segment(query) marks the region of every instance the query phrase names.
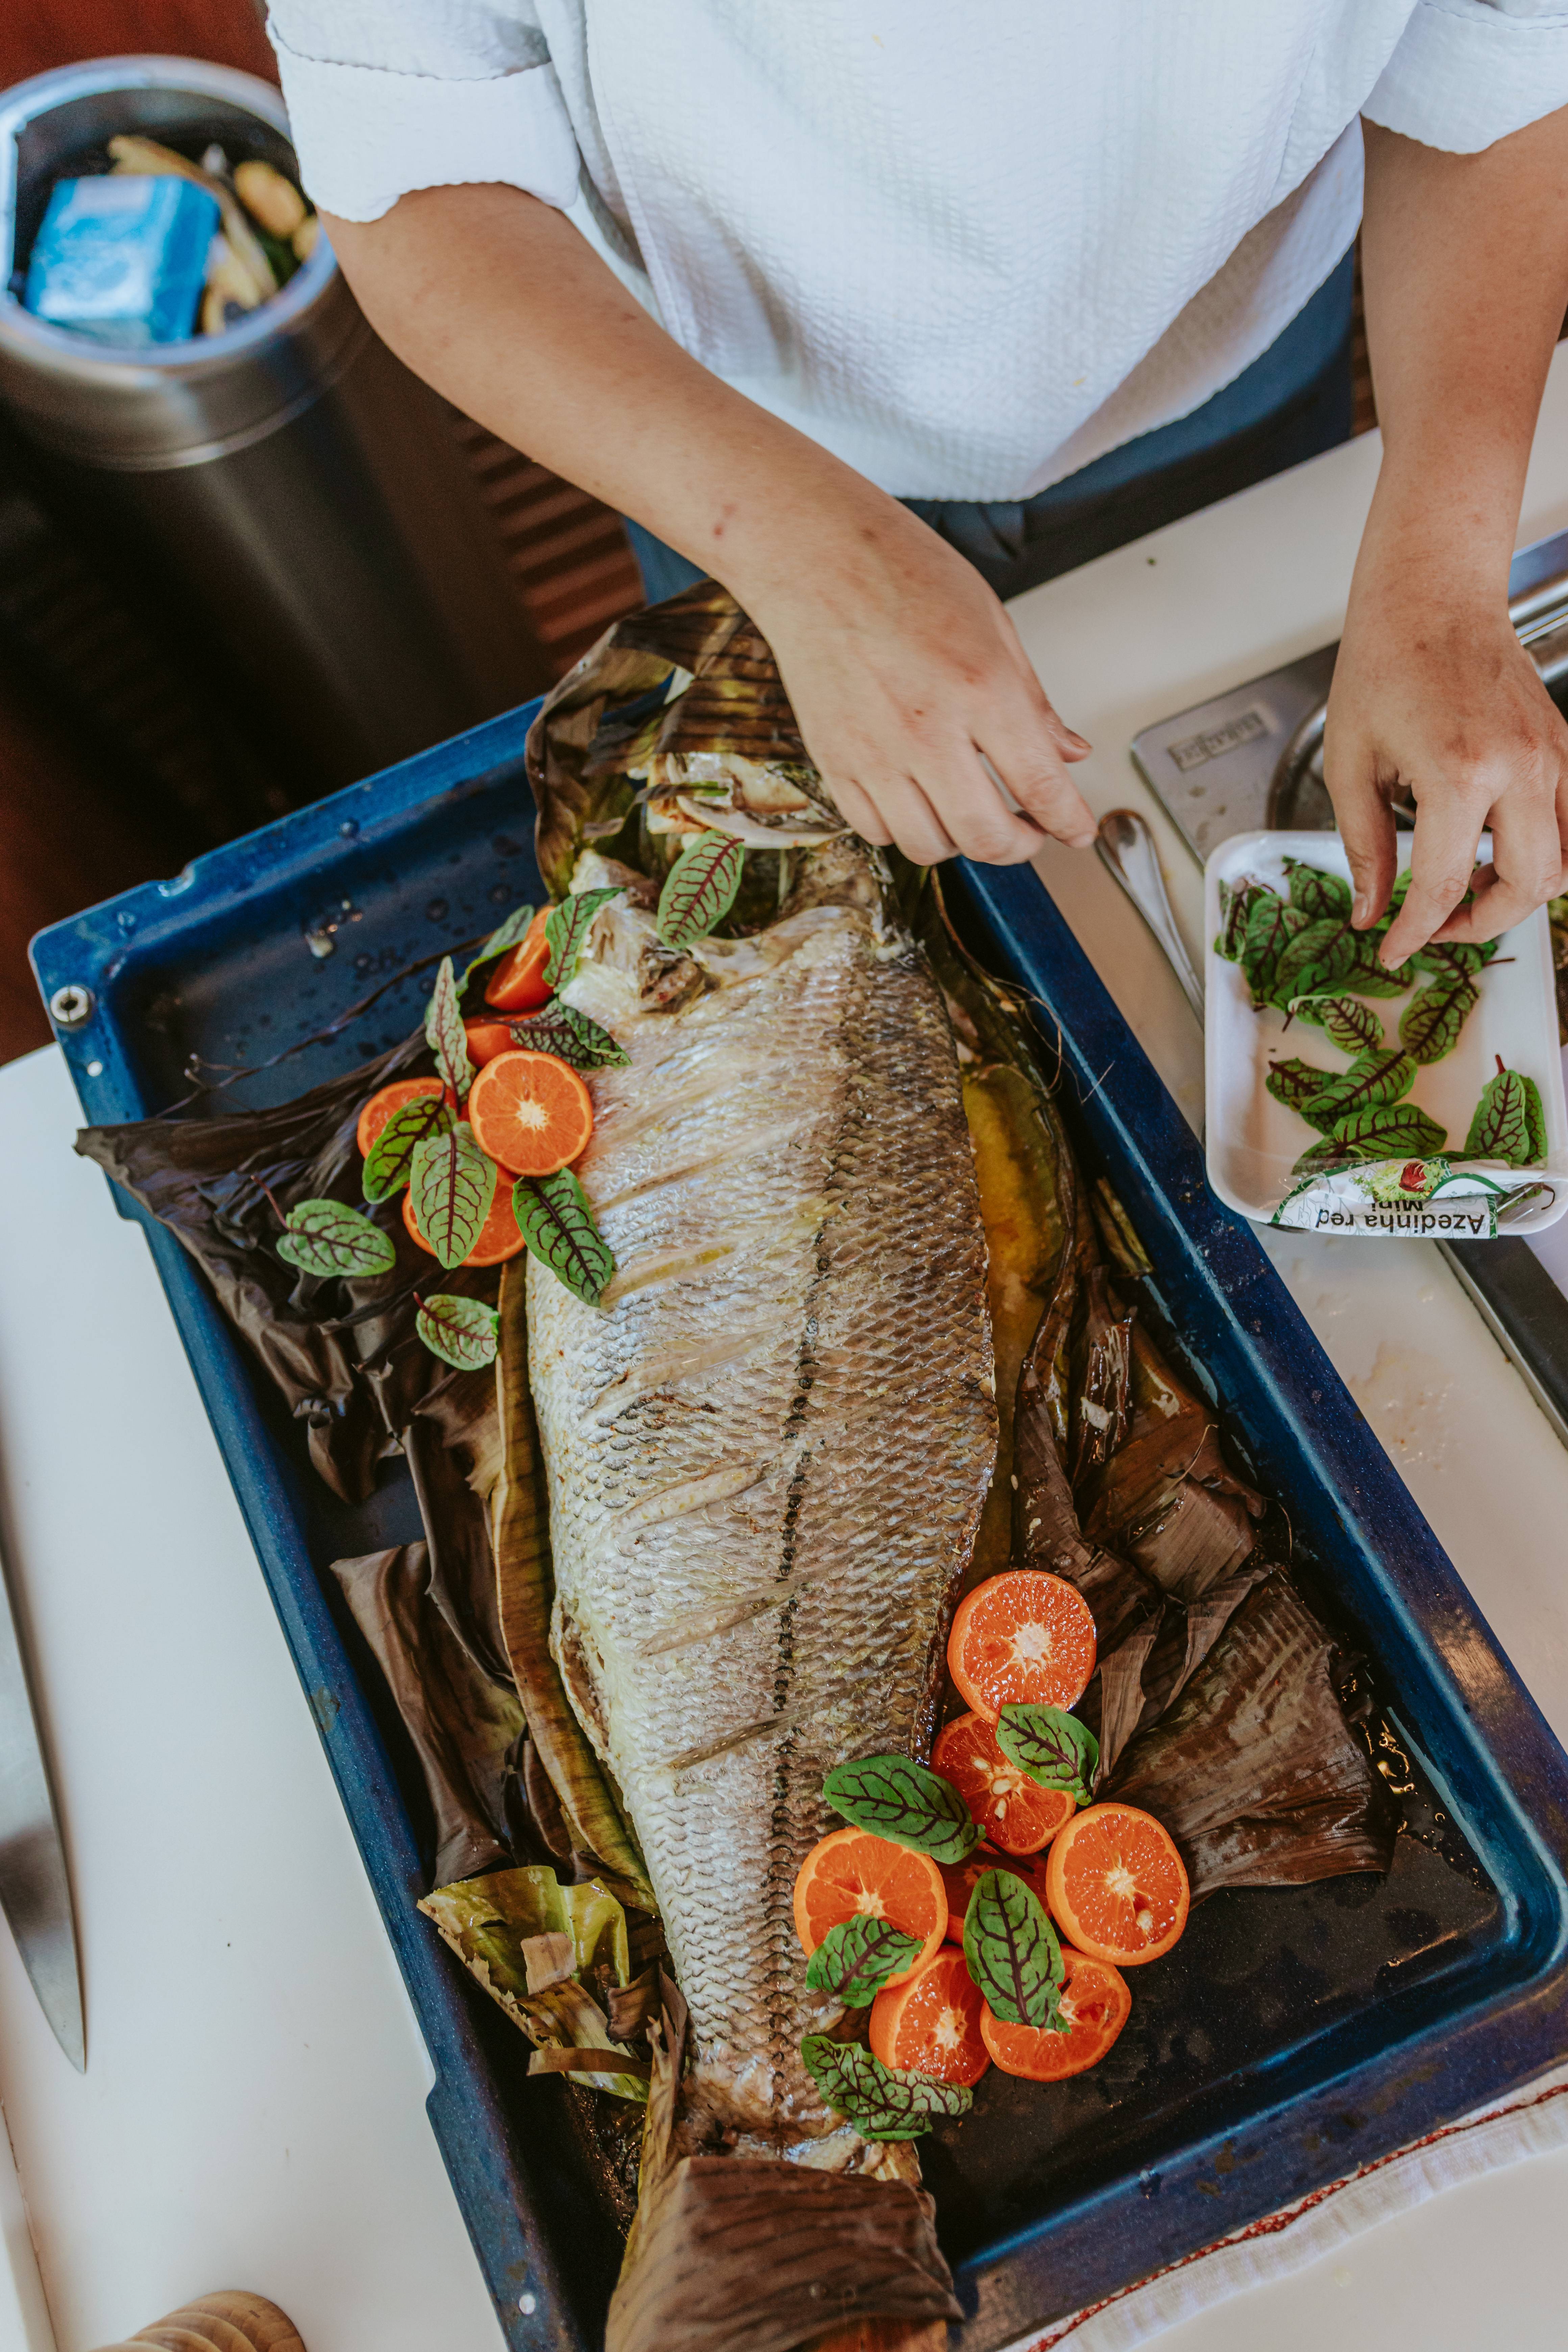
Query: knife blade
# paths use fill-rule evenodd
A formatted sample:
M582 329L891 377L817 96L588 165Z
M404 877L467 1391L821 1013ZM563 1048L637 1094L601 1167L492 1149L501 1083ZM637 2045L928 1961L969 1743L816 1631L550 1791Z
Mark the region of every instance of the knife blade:
M65 1854L15 1612L10 1569L0 1532L0 1902L31 1983L58 2042L77 2070L85 2074L85 2028L73 1906Z

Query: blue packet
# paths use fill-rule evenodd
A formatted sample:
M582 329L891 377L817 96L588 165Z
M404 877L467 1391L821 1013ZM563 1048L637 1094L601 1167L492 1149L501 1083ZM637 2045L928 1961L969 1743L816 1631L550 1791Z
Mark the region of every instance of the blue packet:
M209 247L221 220L218 204L209 190L178 176L114 174L59 182L56 184L31 253L23 305L45 321L106 343L142 346L185 339L193 331L205 277Z

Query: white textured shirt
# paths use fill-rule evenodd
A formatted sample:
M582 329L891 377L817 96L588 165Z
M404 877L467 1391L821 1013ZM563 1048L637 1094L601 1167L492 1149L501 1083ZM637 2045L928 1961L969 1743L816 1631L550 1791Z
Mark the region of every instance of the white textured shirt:
M1568 102L1568 6L1542 0L271 0L270 27L307 189L331 213L370 221L412 189L466 183L510 183L562 209L689 354L898 496L1021 499L1201 404L1267 349L1352 242L1362 201L1360 114L1439 149L1473 152Z

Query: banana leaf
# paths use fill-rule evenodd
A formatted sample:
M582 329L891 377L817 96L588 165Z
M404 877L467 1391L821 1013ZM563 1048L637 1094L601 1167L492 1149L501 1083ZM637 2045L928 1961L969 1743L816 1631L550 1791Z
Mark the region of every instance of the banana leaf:
M610 2052L623 2065L570 2069L577 2080L631 2101L645 2102L650 2064L611 2034L606 2011L613 1994L631 1983L631 1958L625 1909L608 1886L596 1879L566 1886L546 1867L523 1867L437 1888L418 1905L465 1966L508 2016L542 2051ZM571 1973L562 1975L548 1950L542 1973L556 1979L539 1985L540 1968L531 1968L542 1943L556 1938L565 1948L560 1961Z

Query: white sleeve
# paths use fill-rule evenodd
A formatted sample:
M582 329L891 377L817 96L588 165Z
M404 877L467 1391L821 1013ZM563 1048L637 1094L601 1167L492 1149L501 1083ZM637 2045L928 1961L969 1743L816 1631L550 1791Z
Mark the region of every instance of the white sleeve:
M525 0L270 0L268 30L276 54L304 185L314 202L343 218L368 222L384 215L404 193L432 186L498 182L515 185L562 209L570 206L578 192L579 152L543 35Z
M1439 150L1473 153L1568 103L1568 8L1562 0L1418 0L1405 29L1362 111L1373 121Z

